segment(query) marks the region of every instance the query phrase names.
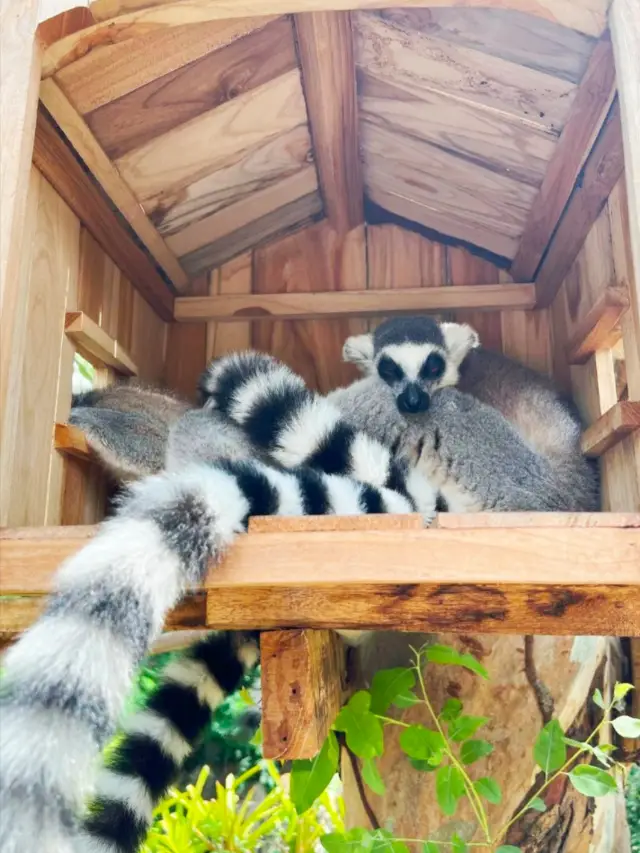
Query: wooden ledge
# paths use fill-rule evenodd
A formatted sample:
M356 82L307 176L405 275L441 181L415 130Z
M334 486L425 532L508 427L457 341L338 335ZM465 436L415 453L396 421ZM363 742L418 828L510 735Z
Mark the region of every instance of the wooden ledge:
M65 424L56 423L54 427L54 445L55 449L64 454L70 456L86 461L90 461L94 458L83 431L76 427Z
M79 350L98 360L104 365L114 368L119 373L130 376L138 375L138 368L123 348L84 312L67 312L65 319L65 333L76 345Z
M599 457L627 436L640 428L640 402L623 401L617 403L594 423L586 429L582 436L581 445L584 454L591 457Z
M519 284L496 284L399 289L391 291L376 290L264 294L232 294L196 297L178 297L174 303L174 319L179 322L235 322L253 320L317 319L344 316L370 317L392 314L461 309L487 310L530 309L536 305L535 286L529 283Z
M598 350L609 349L617 344L621 337L620 319L629 306L629 296L626 288L608 288L578 325L576 331L567 345L566 350L569 364L576 365L583 364Z
M429 530L384 528L364 530L261 532L240 537L222 564L211 571L202 589L191 594L169 618L172 628L277 629L293 627L435 631L450 630L495 633L634 635L640 622L640 514L602 514L440 515L438 527ZM1 595L19 596L9 615L3 601L0 632L8 633L23 629L35 618L60 563L79 549L96 532L94 526L8 530L0 531Z

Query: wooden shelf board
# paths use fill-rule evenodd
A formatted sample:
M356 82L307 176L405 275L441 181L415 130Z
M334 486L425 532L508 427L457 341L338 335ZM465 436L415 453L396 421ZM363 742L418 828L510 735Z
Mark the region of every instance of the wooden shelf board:
M68 424L56 423L54 427L54 445L55 449L64 454L78 458L84 461L90 461L94 459L84 434L81 430Z
M86 314L82 312L67 312L65 319L65 333L76 345L80 350L97 359L104 365L114 368L119 373L130 376L138 375L138 368L124 349Z
M462 516L440 515L438 527L426 530L390 529L385 518L378 530L305 530L280 532L252 532L238 539L221 565L212 569L202 589L196 591L172 615L170 622L174 628L273 629L296 627L438 631L443 630L501 633L631 635L640 623L640 514L519 514ZM0 532L1 595L31 596L36 602L50 591L55 570L96 532L95 526L6 530ZM0 633L27 626L35 613L24 604L19 606L20 618L5 627L4 614L0 619Z
M519 284L496 284L397 289L392 291L376 290L262 294L232 294L216 296L180 297L175 300L174 319L179 322L244 322L251 320L317 319L344 316L370 317L398 313L412 313L418 311L440 311L454 309L491 310L530 309L535 307L535 286L529 283Z
M620 324L621 317L629 307L629 299L627 289L608 287L593 307L580 322L566 348L568 363L574 365L584 364L597 351L614 347L620 340L622 335Z
M617 403L600 417L597 421L587 428L583 434L581 444L582 450L585 455L598 458L628 435L640 429L640 402L623 401Z

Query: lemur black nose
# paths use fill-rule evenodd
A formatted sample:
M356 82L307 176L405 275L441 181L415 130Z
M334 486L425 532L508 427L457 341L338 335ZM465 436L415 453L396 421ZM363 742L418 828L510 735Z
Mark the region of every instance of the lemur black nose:
M428 410L430 403L430 396L416 384L412 383L407 385L404 391L398 396L397 401L398 409L405 414L415 414L425 412Z

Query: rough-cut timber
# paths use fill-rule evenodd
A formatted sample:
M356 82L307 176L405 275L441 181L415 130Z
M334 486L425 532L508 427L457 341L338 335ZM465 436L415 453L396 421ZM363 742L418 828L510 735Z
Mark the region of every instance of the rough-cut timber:
M558 635L601 634L620 637L636 632L640 619L640 514L564 514L480 515L466 517L442 516L444 526L426 530L405 529L355 530L253 533L240 537L220 566L213 568L205 584L207 603L206 624L219 628L383 628L424 631L447 630ZM3 569L0 594L39 596L50 591L52 577L62 560L79 549L96 528L69 527L8 530L0 532L0 559ZM191 621L188 627L205 627Z
M340 708L344 662L342 646L334 631L296 629L263 632L260 639L261 657L263 753L265 757L281 761L291 758L313 758L319 751Z
M627 291L617 287L611 287L606 289L600 298L579 323L566 348L567 357L569 364L584 364L595 353L600 350L609 349L617 343L621 336L620 320L625 311L629 309L629 297Z
M526 309L535 307L535 286L531 284L480 284L469 286L410 288L395 290L334 291L262 294L234 294L204 297L180 297L175 300L175 320L181 322L198 322L205 321L228 322L254 320L312 319L345 316L370 317L392 314L431 311L436 312L459 308L481 310Z

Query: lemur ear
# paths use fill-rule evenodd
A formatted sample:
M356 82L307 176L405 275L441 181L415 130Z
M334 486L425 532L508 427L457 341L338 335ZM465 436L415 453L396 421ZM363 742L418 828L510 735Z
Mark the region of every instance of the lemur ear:
M440 326L445 342L446 348L452 360L456 365L460 365L470 350L480 346L480 341L478 333L469 325L456 323L444 322Z
M373 335L369 334L348 337L343 346L342 357L344 362L356 364L364 373L370 371L373 365L374 353Z

